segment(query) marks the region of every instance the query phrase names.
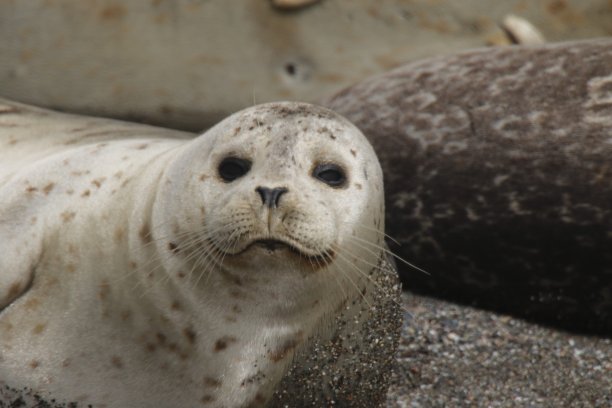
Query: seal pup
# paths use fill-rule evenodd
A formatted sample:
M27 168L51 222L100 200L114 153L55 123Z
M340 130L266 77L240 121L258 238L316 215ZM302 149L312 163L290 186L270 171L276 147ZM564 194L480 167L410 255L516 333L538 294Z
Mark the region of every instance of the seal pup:
M60 114L6 101L0 101L0 381L18 389L25 388L54 399L108 407L195 406L226 407L264 406L274 400L281 404L301 389L320 394L305 401L330 401L348 406L374 406L366 400L352 400L374 383L371 400L378 404L383 397L401 320L394 306L399 292L393 267L387 260L384 239L383 175L373 150L361 133L345 119L326 109L302 103L275 103L256 106L236 113L193 140L190 134L119 122ZM389 322L379 316L383 307L390 307ZM337 387L326 377L333 372Z

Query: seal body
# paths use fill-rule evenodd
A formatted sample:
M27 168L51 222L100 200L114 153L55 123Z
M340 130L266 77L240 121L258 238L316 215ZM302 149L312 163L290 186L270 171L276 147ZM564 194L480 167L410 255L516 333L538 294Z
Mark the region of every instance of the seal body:
M429 276L407 268L400 271L412 290L472 303L571 329L606 334L612 333L612 212L609 204L612 197L611 138L612 40L602 39L542 46L479 50L417 62L369 79L334 96L325 104L349 119L363 131L375 147L385 173L388 232L402 244L398 252L430 272Z
M295 365L321 384L328 384L323 367L309 364L302 356L336 345L355 352L337 352L331 367L349 385L341 392L319 386L319 401L350 399L360 385L354 373L381 384L373 396L379 402L386 388L386 372L397 343L399 316L383 328L370 310L373 301L381 305L399 294L392 267L387 263L383 237L384 217L382 174L372 148L356 128L333 112L307 104L282 103L257 106L233 115L199 137L138 125L58 114L4 101L0 109L0 380L17 389L27 388L57 400L112 407L189 406L234 407L268 405L281 381L286 389L300 389L289 373ZM388 349L372 360L372 352L358 356L358 342L347 333L371 325L369 332L390 338ZM366 370L351 366L369 358ZM359 320L357 326L345 322Z

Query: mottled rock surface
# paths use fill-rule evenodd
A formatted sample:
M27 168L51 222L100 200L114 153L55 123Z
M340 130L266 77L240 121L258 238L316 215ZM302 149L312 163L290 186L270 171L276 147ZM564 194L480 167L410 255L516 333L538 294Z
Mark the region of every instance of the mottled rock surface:
M326 104L354 122L367 135L378 153L385 175L388 232L403 245L395 251L431 273L430 276L404 266L402 272L406 288L492 308L568 328L612 334L612 93L612 40L606 39L529 48L515 47L482 50L416 62L362 82L337 94Z

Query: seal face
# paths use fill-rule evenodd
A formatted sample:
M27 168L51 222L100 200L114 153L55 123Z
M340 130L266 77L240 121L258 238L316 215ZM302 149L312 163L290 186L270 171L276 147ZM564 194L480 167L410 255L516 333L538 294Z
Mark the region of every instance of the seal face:
M138 125L62 115L5 102L0 107L0 289L0 380L15 388L26 387L59 400L114 406L264 406L282 381L286 390L297 388L290 378L290 367L316 344L329 348L331 338L347 337L337 319L362 320L357 329L372 323L371 302L384 303L373 294L385 292L387 301L398 295L393 266L386 265L382 173L371 146L354 126L329 110L302 103L276 103L256 106L233 115L197 138L187 139L185 134ZM386 365L397 343L397 318L379 332L392 340L388 350L368 365L373 372ZM349 374L362 357L341 358L337 372ZM311 366L307 376L326 382ZM384 377L376 394L385 393ZM333 390L322 391L335 399Z

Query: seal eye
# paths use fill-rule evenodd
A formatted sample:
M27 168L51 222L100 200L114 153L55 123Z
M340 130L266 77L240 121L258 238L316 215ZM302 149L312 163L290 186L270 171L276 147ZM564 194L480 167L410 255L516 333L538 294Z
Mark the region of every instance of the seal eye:
M238 158L234 157L227 157L219 164L218 171L220 176L223 180L227 182L231 182L243 176L250 170L251 166L251 162L245 159Z
M332 187L340 187L344 185L346 181L346 177L343 169L339 166L335 164L329 163L324 164L320 164L316 166L313 172L313 177L319 180Z

